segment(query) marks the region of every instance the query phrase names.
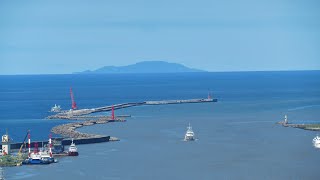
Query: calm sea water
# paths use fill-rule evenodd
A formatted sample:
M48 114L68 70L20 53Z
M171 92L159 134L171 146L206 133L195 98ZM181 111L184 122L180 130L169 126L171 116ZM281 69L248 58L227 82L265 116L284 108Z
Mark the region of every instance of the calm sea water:
M108 105L116 103L150 100L198 98L206 97L209 88L220 102L215 103L189 104L158 106L143 106L117 110L116 114L129 114L133 116L124 123L111 123L78 129L83 132L109 135L119 137L122 141L87 145L78 145L80 156L61 158L59 163L46 166L27 166L8 168L3 168L5 179L144 179L276 179L320 179L318 168L320 160L320 150L313 148L311 142L316 132L281 127L274 124L288 114L289 121L299 123L311 123L320 122L320 71L302 71L298 72L255 72L233 73L208 73L133 75L52 75L30 76L0 76L0 133L4 134L6 127L14 141L22 141L27 130L31 130L33 139L40 140L46 139L52 127L67 122L62 120L48 120L43 118L50 115L49 110L55 103L61 105L63 109L69 109L71 105L68 89L72 86L79 109ZM198 140L193 142L182 142L189 121L193 127Z

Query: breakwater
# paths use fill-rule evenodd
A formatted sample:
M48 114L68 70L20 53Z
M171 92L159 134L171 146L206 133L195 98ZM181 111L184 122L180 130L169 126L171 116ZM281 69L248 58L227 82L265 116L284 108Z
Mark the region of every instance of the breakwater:
M276 124L279 124L283 126L284 127L289 127L302 129L306 130L315 131L320 131L320 124L297 124L289 123L286 117L285 116L285 120L281 121L280 121Z
M194 103L202 103L217 102L217 99L208 98L206 99L197 99L177 100L169 100L151 101L137 102L127 103L117 104L109 106L100 107L88 109L82 109L66 111L61 112L47 117L49 119L83 119L84 115L88 115L94 113L107 111L111 111L113 107L116 111L116 109L121 109L135 106L148 105L162 105L173 104Z
M302 129L306 130L315 131L320 131L320 124L281 124L285 127L289 127Z
M64 124L57 126L53 127L51 130L52 133L58 134L64 137L73 138L76 140L79 139L98 138L103 136L99 135L83 133L76 131L77 128L80 128L84 126L90 126L96 124L103 124L111 122L123 122L126 120L122 119L107 120L103 119L98 119L96 120L91 120L78 122L72 123Z

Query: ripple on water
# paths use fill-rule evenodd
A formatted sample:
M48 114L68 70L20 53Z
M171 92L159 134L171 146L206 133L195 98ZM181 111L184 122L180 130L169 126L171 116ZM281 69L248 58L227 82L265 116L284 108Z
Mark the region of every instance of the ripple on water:
M19 173L15 173L15 176L9 179L29 179L34 176L36 175L36 173L26 172L17 172Z

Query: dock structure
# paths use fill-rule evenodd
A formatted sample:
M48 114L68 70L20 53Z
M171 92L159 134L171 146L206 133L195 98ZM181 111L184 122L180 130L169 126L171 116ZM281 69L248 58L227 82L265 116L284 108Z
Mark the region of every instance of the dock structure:
M84 115L88 115L94 113L100 112L111 111L113 107L114 110L118 109L121 109L135 106L148 105L162 105L173 104L194 103L200 103L217 102L217 99L208 98L204 99L197 99L177 100L171 100L151 101L138 102L124 103L107 106L100 107L88 109L81 109L66 111L61 112L51 116L46 117L49 119L84 119Z
M104 136L100 135L100 136L97 135L96 137L84 138L80 138L74 139L74 143L79 144L86 144L99 143L113 141L117 140L117 138L108 136ZM71 138L52 138L53 141L57 140L62 142L60 143L65 146L66 145L70 145L71 141ZM49 143L46 141L33 141L30 145L31 148L34 148L34 145L38 143L39 147L45 146ZM20 146L26 144L22 142L11 143L11 149L14 150L19 150ZM1 144L0 147L2 146Z

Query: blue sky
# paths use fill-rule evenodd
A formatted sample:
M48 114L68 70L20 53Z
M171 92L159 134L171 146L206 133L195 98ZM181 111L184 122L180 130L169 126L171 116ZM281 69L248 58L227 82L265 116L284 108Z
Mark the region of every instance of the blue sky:
M82 1L83 0L55 1L42 0L38 1L9 1L0 1L0 74L56 74L76 72L89 69L93 70L103 66L112 65L118 66L132 64L140 61L159 60L180 63L190 67L211 71L250 71L273 70L299 70L320 69L320 1L316 0L227 0L223 1L207 0L173 0L150 1L118 0Z

